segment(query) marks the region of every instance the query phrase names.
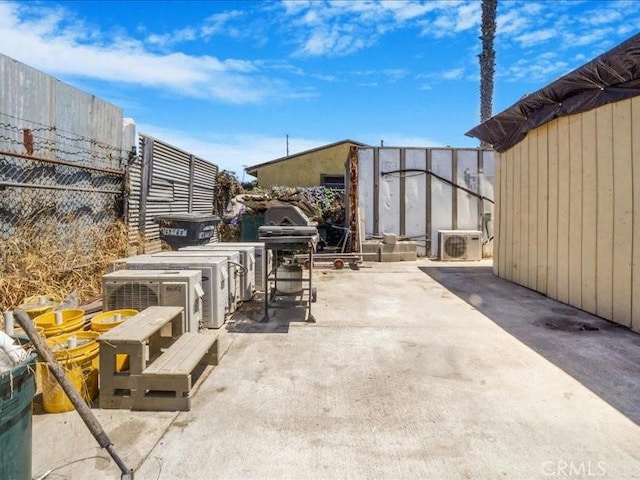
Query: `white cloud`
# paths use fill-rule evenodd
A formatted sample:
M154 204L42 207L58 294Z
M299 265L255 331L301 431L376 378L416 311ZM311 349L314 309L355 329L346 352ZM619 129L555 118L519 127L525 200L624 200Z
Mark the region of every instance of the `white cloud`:
M406 77L409 73L407 69L383 69L382 74L391 82L395 82L402 79Z
M621 12L614 10L603 9L601 10L593 11L587 16L578 20L582 23L589 26L596 26L610 23L617 22L622 19L623 16Z
M424 3L411 1L404 2L404 1L391 0L381 1L382 6L392 12L396 20L400 22L423 16L423 15L439 8L439 6L437 2Z
M496 71L496 77L503 79L507 82L513 82L522 80L526 80L530 82L542 82L547 81L551 78L555 78L566 71L568 64L565 60L559 60L557 55L552 53L544 53L535 57L521 59L514 63L504 68L500 68L500 63Z
M460 6L457 12L456 24L455 28L456 32L459 32L471 29L481 24L481 2L473 2L469 4Z
M146 40L149 44L165 47L171 46L182 42L195 40L198 36L196 30L193 28L187 27L189 28L180 29L168 34L152 34L148 36Z
M230 28L228 24L232 20L243 17L244 13L240 11L234 10L210 16L206 18L204 23L199 30L202 37L208 37L217 34L225 33L231 36L236 36L238 32L236 28Z
M506 13L497 15L496 20L496 36L506 36L521 33L529 24L528 19L524 16L523 16L521 11L513 9Z
M528 47L545 42L546 41L555 37L557 37L558 33L555 28L548 28L522 34L516 37L514 39L524 47Z
M217 135L199 134L147 124L141 124L137 126L138 132L145 133L217 165L219 169L233 171L241 179L245 167L284 157L287 151L286 135L279 137L248 133ZM331 140L316 138L298 138L289 136L289 154L293 154L335 142L335 139ZM245 175L245 179L254 178Z
M464 74L464 69L462 68L456 68L454 69L448 70L440 73L439 75L441 79L448 80L456 80L462 78Z
M2 40L2 53L53 75L68 75L170 90L179 95L215 100L233 104L256 103L273 96L282 97L285 90L288 97L313 96L313 92L283 87L282 83L268 78L261 63L239 59L219 59L208 55L194 56L179 52L167 53L155 53L148 50L137 40L124 37L115 37L112 41L99 43L93 36L91 43L85 40L91 37L90 27L76 21L61 8L23 8L21 3L0 3L0 36ZM176 39L157 37L155 40L159 45ZM180 35L185 38L192 34L185 29Z
M414 77L418 80L434 80L437 82L444 80L456 80L464 78L464 74L465 70L461 67L458 67L447 70L435 72L423 73L417 75Z

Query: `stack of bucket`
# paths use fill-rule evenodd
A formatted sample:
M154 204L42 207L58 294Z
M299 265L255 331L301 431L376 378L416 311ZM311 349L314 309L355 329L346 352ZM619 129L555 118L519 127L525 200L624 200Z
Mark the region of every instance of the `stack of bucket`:
M27 297L21 306L33 319L36 330L45 340L57 360L63 367L69 380L87 403L96 398L98 393L99 357L99 344L96 340L101 334L120 324L130 317L138 314L138 310L115 310L102 313L93 317L91 323L91 331L84 331L85 319L85 311L78 309L54 310L60 300L53 295ZM67 412L75 408L45 363L36 362L34 356L36 387L42 390L44 411L51 413ZM118 355L116 359L116 369L120 371L128 369L129 358L125 355ZM21 338L24 334L16 328L15 337ZM0 403L0 413L4 422L4 407ZM32 388L30 403L36 389ZM33 377L33 364L30 369Z
M108 331L124 322L128 318L137 315L139 311L132 309L118 309L104 312L94 316L91 321L91 330L100 334ZM116 357L116 371L121 372L129 369L129 359L127 355L123 354L118 354Z
M85 401L89 402L97 397L98 389L99 345L96 340L99 334L92 332L83 331L85 319L84 311L80 309L63 310L47 312L34 318L35 327L41 330L46 341L58 361L66 370L68 379L81 394ZM36 374L36 380L42 390L44 410L50 413L66 412L74 409L72 404L46 365L39 363Z
M20 308L23 310L33 319L45 313L53 312L56 307L60 304L61 300L59 296L52 294L48 294L44 295L37 295L24 298L21 303Z
M56 359L66 371L67 378L87 403L97 397L98 391L99 345L97 341L99 334L95 332L76 331L59 335L46 339L46 343L53 353ZM43 404L45 411L51 413L66 412L74 409L73 405L62 388L48 368L42 368L42 386Z

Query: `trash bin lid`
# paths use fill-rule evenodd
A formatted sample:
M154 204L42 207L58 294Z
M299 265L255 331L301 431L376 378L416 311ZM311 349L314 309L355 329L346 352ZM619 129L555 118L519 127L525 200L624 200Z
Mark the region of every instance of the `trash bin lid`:
M179 213L159 215L154 218L155 221L167 220L182 221L219 221L221 217L205 213L195 213Z

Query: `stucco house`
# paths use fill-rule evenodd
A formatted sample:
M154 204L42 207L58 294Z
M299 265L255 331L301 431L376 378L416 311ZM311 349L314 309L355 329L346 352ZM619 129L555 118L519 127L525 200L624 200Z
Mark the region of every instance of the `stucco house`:
M344 188L345 182L346 163L352 146L365 146L365 144L347 139L341 141L244 168L248 174L257 177L258 184L263 187L278 186L302 187L323 186L338 188Z

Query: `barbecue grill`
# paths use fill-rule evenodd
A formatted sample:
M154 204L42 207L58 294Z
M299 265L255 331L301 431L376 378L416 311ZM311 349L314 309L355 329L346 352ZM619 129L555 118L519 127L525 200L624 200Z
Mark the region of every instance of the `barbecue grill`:
M313 256L319 239L317 227L300 209L294 206L276 206L268 209L265 214L265 225L259 227L259 241L264 242L266 250L272 250L272 265L265 282L264 321L269 321L269 308L304 308L306 321L314 321L311 312L311 304L316 301L317 293L312 283ZM308 255L308 267L306 276L296 261L296 255Z

